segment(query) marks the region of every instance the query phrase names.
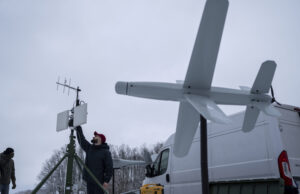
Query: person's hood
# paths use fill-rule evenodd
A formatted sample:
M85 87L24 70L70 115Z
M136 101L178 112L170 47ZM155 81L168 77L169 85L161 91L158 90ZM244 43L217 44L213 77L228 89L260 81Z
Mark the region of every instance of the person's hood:
M0 155L0 160L3 161L7 161L11 159L11 157L2 153Z
M100 149L105 149L109 150L109 147L107 143L103 143L100 145L94 145L95 148Z

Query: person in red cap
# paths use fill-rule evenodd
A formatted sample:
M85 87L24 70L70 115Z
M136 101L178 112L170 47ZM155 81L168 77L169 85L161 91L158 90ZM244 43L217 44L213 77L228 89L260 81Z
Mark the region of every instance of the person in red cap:
M113 164L111 154L109 150L109 147L106 142L106 138L103 134L99 134L95 130L93 139L91 140L92 144L87 141L83 134L82 129L79 125L76 130L78 142L83 150L86 152L85 165L88 167L105 189L108 189L108 184L112 176L113 172ZM95 182L89 175L84 168L83 174L83 178L87 184L87 194L103 194L103 191Z

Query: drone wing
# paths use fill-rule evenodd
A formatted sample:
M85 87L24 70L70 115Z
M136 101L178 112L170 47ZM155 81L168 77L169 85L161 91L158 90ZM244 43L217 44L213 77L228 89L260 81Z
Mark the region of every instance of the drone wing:
M146 163L145 161L133 160L128 160L116 158L114 158L113 161L113 167L114 169L118 169L124 167L134 165L145 165Z
M183 85L184 88L206 89L210 90L220 44L228 7L228 0L207 0L202 17L189 65ZM200 117L199 113L204 114L211 119L218 120L227 120L225 114L216 106L214 102L205 99L202 104L201 99L194 99L193 96L189 96L186 101L180 102L180 105L177 123L174 146L174 154L179 157L185 156L190 148L192 141L199 123ZM208 108L212 106L212 110Z
M187 72L184 83L185 88L210 89L214 72L223 30L227 12L229 2L226 0L208 0L206 3L202 18L194 46L192 54Z
M199 124L200 116L191 104L187 102L180 102L179 110L178 113L177 126L175 136L174 150L174 154L178 157L182 157L186 155L187 154L190 147L198 125Z

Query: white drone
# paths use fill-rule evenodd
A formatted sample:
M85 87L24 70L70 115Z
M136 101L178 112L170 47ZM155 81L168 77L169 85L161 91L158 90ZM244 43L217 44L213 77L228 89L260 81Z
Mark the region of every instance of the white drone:
M147 82L117 82L115 88L116 92L120 94L138 97L162 100L178 101L180 102L175 139L174 154L179 157L183 157L187 154L199 123L199 114L203 115L207 120L218 123L226 123L231 121L218 106L217 104L232 105L247 105L243 126L243 131L247 132L253 129L260 111L271 116L279 117L280 113L272 106L273 98L268 95L277 64L273 61L265 61L261 66L252 88L241 87L241 90L216 87L211 86L213 76L221 39L226 16L228 7L228 0L208 0L205 6L189 65L187 73L184 81L175 83Z

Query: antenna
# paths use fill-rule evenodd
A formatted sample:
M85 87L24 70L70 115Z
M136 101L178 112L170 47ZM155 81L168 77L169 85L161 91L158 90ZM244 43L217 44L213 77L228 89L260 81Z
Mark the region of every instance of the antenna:
M80 106L79 93L81 90L78 85L77 88L71 86L71 79L69 79L69 83L67 85L67 80L65 77L64 82L65 83L60 83L59 80L60 79L59 77L57 83L56 81L57 86L57 90L59 86L63 86L63 94L65 90L66 87L68 90L68 96L70 92L70 89L76 91L76 105L71 110L71 115L69 115L69 111L65 111L58 114L57 121L57 131L60 131L68 128L69 126L68 122L70 122L72 123L71 126L74 127L78 126L82 124L86 123L87 119L87 104L85 103L81 105Z
M72 190L73 184L73 161L74 159L81 170L81 165L84 167L89 175L94 181L100 189L102 189L105 194L109 194L108 193L92 172L88 168L84 163L78 156L75 151L76 150L76 146L74 133L75 127L80 125L86 123L87 109L87 103L80 105L79 94L80 90L78 86L77 88L71 86L71 79L69 79L69 84L67 84L67 79L64 80L64 83L60 83L59 80L60 79L58 76L58 81L56 82L57 86L57 91L59 86L63 86L63 93L65 90L65 88L68 88L68 95L70 90L70 89L76 91L76 106L72 108L71 117L69 114L69 110L59 113L57 119L57 131L60 131L69 128L70 126L71 132L69 139L70 141L67 147L66 153L63 157L55 166L35 188L31 194L36 194L46 181L56 169L62 162L67 157L67 169L65 187L65 194L69 194L73 193L73 188Z
M68 96L71 88L71 90L75 90L77 93L77 100L78 98L78 93L82 90L78 88L80 87L78 87L76 88L71 86L71 77L69 80L69 84L67 84L67 80L65 77L64 82L65 83L61 83L59 82L60 78L61 77L58 77L58 81L56 82L57 86L57 91L59 87L59 86L63 86L63 94L65 90L65 88L68 88Z

